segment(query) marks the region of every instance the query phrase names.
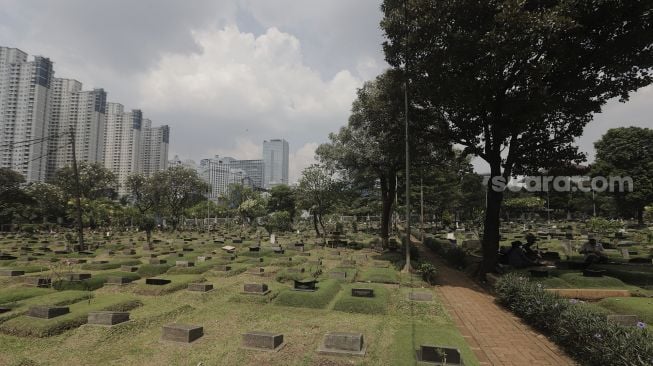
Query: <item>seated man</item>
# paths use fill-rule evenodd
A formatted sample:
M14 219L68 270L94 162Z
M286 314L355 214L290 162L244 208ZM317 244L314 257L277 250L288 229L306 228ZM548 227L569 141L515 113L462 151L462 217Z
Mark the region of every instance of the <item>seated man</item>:
M527 257L533 261L538 261L536 260L541 259L541 255L539 251L531 247L536 243L536 236L531 233L526 234L526 239L527 243L523 245L523 249Z
M531 266L535 266L539 264L538 263L530 259L526 254L522 246L521 241L514 241L510 250L508 254L508 264L515 268L523 268Z
M588 242L583 245L579 251L580 253L585 255L585 262L588 266L593 263L607 263L608 257L603 253L604 249L602 245L597 242L595 238L591 238Z

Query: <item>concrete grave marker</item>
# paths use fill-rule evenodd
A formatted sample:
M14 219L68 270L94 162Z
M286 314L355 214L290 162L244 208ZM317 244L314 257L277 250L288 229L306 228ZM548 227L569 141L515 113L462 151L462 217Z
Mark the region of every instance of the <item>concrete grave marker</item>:
M92 325L96 325L111 326L129 321L130 313L126 312L98 311L100 312L90 312L88 315L87 323Z
M639 320L638 319L636 315L627 315L613 314L609 314L611 315L607 315L607 320L614 323L625 326L636 326Z
M244 289L243 293L245 294L266 295L271 292L268 288L267 284L251 283L248 283L244 284Z
M368 298L374 297L374 291L373 289L365 288L352 288L351 291L351 296L354 297L370 297Z
M207 292L213 290L213 285L208 283L191 283L189 284L188 285L188 290L190 291L203 292Z
M34 306L29 308L27 316L45 319L49 319L67 314L69 313L69 308L61 306L57 307L58 306Z
M432 293L428 292L415 292L411 291L408 295L409 300L416 301L432 301L433 298Z
M147 278L145 282L148 285L156 285L160 286L169 284L170 282L171 284L171 280L166 279L154 278Z
M462 357L458 349L432 345L421 345L419 350L417 350L417 360L421 362L425 362L439 364L444 364L454 366L459 365L463 365Z
M268 332L254 331L253 332L249 332L242 335L242 348L256 350L275 352L279 351L285 345L283 335L281 334Z
M360 333L334 332L329 332L324 337L323 342L317 350L317 352L322 354L345 355L365 356L367 346L364 342L363 335Z
M162 339L166 341L170 341L184 343L191 343L196 340L203 336L203 327L198 325L176 324L177 323L163 326L163 330Z

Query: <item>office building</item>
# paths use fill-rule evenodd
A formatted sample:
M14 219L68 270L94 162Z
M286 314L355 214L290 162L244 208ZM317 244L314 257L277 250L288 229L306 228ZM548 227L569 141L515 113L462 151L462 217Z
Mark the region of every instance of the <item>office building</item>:
M168 165L168 156L169 136L170 130L167 125L156 127L152 127L152 123L150 119L143 119L143 122L141 134L142 138L141 145L141 170L144 176L148 177L158 171L167 169Z
M289 147L288 142L283 139L274 139L267 141L267 140L263 142L263 163L264 165L263 188L268 189L275 185L282 184L288 185L289 157Z
M215 201L222 199L227 195L229 189L229 185L234 184L242 184L245 179L245 174L243 170L237 169L232 169L229 164L216 155L215 158L206 159L202 159L198 168L198 172L201 178L211 186L208 198Z
M141 171L141 131L143 119L141 110L133 110L125 113L123 104L115 103L107 103L107 116L105 128L104 155L104 166L115 174L119 184L119 194L123 195L128 193L124 185L128 176Z
M263 160L239 160L229 157L225 157L221 159L225 163L233 170L238 170L242 171L245 177L245 181L244 184L252 188L257 189L263 189L263 183L264 167Z

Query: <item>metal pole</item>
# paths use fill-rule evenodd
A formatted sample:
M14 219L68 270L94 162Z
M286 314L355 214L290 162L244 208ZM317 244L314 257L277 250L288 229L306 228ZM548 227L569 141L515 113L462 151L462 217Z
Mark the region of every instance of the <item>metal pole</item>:
M75 193L76 213L76 217L78 233L78 243L79 247L78 251L84 250L83 224L82 217L81 199L80 180L76 158L75 131L71 126L70 133L72 149L72 163L73 171L75 182Z
M405 71L404 76L404 88L405 120L405 151L406 159L405 163L406 179L406 196L405 200L406 208L406 244L405 248L406 262L402 272L410 272L411 268L410 259L411 229L410 206L410 167L409 144L408 104L408 86L407 63L407 56L405 53L404 67ZM407 24L407 14L406 1L404 0L404 19Z
M420 240L423 241L424 239L424 214L423 183L423 179L422 172L420 172L420 233L421 231Z

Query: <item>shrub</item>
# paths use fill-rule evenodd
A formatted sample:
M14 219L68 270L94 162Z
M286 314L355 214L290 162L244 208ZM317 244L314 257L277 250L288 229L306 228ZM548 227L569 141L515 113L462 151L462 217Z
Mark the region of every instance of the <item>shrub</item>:
M653 335L649 330L636 327L627 327L611 323L606 320L605 313L590 306L575 304L571 300L562 299L551 293L545 291L541 284L530 282L527 278L512 274L501 277L496 286L497 299L500 303L521 317L527 322L550 335L553 340L561 346L582 365L649 365L653 360Z
M417 268L417 272L422 276L422 279L430 284L433 282L437 274L437 270L435 266L433 264L426 262L420 262L416 268Z

